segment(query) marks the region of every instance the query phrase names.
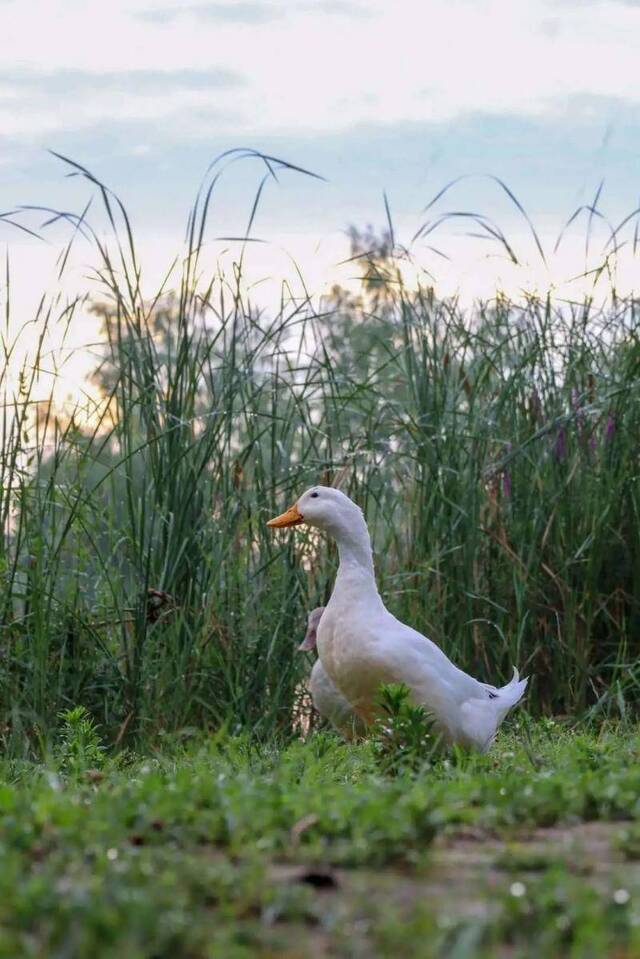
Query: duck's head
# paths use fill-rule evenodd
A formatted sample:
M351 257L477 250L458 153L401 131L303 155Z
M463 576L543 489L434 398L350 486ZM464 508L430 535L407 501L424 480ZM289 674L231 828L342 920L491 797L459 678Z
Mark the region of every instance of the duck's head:
M347 496L334 487L314 486L308 490L286 511L268 522L267 527L280 528L294 526L304 523L316 527L329 533L335 537L344 532L361 527L363 520L362 510Z
M303 642L298 646L298 650L303 651L307 651L315 648L317 643L317 632L321 617L326 607L322 606L316 608L309 613L307 623L307 630Z

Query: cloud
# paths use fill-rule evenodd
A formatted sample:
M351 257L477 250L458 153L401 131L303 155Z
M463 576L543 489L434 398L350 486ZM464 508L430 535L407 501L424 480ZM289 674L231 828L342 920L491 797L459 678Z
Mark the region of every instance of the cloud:
M0 101L3 89L24 95L45 97L69 94L75 96L90 92L103 91L147 93L163 93L169 90L208 90L214 88L229 88L241 86L245 81L241 75L231 70L225 69L195 70L191 69L165 70L152 70L148 69L117 71L95 71L62 69L54 71L17 70L0 72Z
M52 135L98 127L107 123L160 123L164 135L179 128L181 117L190 117L197 123L204 110L212 123L222 123L226 126L238 120L241 111L222 101L222 95L239 92L245 82L244 78L230 69L195 70L191 69L157 70L150 69L96 72L64 69L50 72L26 71L0 72L0 129L5 136L18 139L50 142Z
M283 16L286 10L274 3L259 2L261 0L240 0L237 2L209 3L205 2L191 3L162 7L155 7L140 11L137 15L142 19L152 22L164 24L180 18L186 17L238 24L257 24L270 22Z
M574 6L577 10L581 7L589 5L589 6L600 5L605 6L616 5L632 7L640 7L640 0L562 0L562 5L567 6Z
M300 0L292 9L308 13L314 13L352 17L358 18L371 16L374 12L371 6L367 6L357 3L352 0Z
M12 3L3 9L3 50L0 128L33 139L53 131L122 119L164 123L167 140L179 129L193 131L193 135L228 134L239 142L272 135L286 136L303 130L310 136L349 130L360 124L428 124L471 114L540 116L555 112L557 104L579 95L640 100L637 78L637 8L611 1L583 5L536 0L524 5L505 0L366 0L300 0L239 0L235 3L163 0L153 9L150 0L111 0L108 17L104 17L103 0L33 0L28 4ZM159 15L153 23L139 18ZM39 31L30 29L35 18Z
M269 23L299 14L312 14L332 16L365 17L370 15L370 10L365 6L352 0L293 0L287 3L279 3L275 0L237 0L237 2L200 2L159 6L141 10L135 16L145 21L158 24L167 24L179 19L190 18L203 21L241 25L257 25Z

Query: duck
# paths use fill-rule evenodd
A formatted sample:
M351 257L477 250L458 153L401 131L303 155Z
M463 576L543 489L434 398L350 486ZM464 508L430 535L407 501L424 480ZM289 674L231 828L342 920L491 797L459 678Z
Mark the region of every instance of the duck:
M345 740L351 741L364 735L366 731L365 726L348 701L340 692L328 676L320 658L318 656L311 671L307 685L314 707L318 714L328 721ZM325 607L321 606L314 609L308 614L306 635L298 647L299 652L316 650L318 629Z
M328 678L365 726L369 728L380 714L379 697L381 684L404 684L412 702L423 707L432 718L435 729L445 744L485 753L493 743L498 729L507 714L524 696L528 679L521 679L515 666L512 681L500 688L477 680L452 663L441 648L423 634L402 622L386 609L377 587L371 541L364 514L358 505L338 488L315 485L303 493L291 508L267 522L268 528L279 529L306 524L326 533L337 542L339 566L330 599L317 621L315 641L321 665Z

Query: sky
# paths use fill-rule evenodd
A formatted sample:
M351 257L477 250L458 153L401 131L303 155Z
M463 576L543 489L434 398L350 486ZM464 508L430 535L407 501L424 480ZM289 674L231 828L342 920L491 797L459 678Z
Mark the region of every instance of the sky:
M53 150L83 164L119 195L130 213L150 279L153 284L182 242L188 211L209 164L223 151L242 146L280 157L325 179L289 172L267 186L253 232L268 243L253 252L255 275L278 275L294 257L317 293L340 274L336 265L348 251L345 232L348 225L384 227L386 192L398 242L407 245L426 216L421 211L447 182L463 177L428 214L479 211L501 225L529 270L515 277L485 242L463 238L469 224L449 221L411 250L420 264L454 288L466 282L479 293L497 283L547 283L549 266L542 268L525 219L490 175L503 179L525 207L549 253L561 227L575 209L592 201L602 180L599 208L615 224L639 204L640 108L637 55L640 33L640 0L270 0L99 0L0 0L0 213L29 203L80 212L92 191L88 183L69 177ZM242 235L264 167L254 159L231 164L216 188L209 227L212 263L221 248L215 238ZM42 246L0 222L0 244L11 252L16 288L45 286L55 244ZM581 269L585 220L577 222L556 258L556 270L570 276ZM452 256L447 262L431 246Z

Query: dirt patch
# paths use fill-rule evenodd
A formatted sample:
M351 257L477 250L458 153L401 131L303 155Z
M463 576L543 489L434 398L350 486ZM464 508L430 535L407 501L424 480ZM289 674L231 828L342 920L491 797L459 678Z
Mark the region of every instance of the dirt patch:
M624 824L593 822L560 827L531 830L508 842L477 832L466 832L440 837L435 841L425 867L416 873L391 868L347 870L276 865L271 875L276 882L307 882L307 876L316 874L328 879L320 884L319 896L328 910L336 910L335 899L340 901L339 913L358 912L358 904L382 903L386 909L403 912L422 903L431 907L435 914L454 919L488 918L502 897L517 879L528 879L556 865L583 877L585 882L602 889L611 888L624 879L625 884L640 885L640 863L626 861L617 841Z

